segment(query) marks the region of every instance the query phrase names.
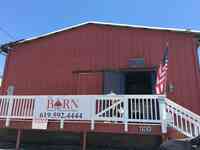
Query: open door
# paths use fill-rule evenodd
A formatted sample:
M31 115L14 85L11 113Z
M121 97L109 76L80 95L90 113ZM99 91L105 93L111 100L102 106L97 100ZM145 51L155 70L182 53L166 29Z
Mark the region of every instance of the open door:
M156 72L152 70L150 71L138 71L130 70L132 71L127 71L115 72L109 71L104 73L104 90L104 94L109 94L112 92L118 94L154 94L155 92L154 88L156 80Z

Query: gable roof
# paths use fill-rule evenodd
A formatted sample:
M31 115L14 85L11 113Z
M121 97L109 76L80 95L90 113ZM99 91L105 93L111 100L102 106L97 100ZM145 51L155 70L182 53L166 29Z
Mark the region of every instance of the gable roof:
M90 21L86 22L71 26L64 28L51 32L37 36L25 39L20 40L13 42L7 43L1 46L0 47L0 51L2 51L6 52L5 48L14 45L23 43L34 40L45 37L55 34L60 32L69 30L83 26L87 25L88 24L104 25L116 27L126 27L130 28L145 29L155 30L166 31L178 32L187 33L191 33L195 35L200 36L200 31L196 30L187 29L173 28L166 28L158 27L146 26L136 25L122 24L106 22L105 22Z

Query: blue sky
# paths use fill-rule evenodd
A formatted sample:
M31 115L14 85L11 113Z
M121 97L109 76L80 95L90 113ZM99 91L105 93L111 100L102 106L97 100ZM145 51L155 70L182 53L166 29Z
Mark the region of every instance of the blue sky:
M188 28L200 30L200 14L199 10L200 2L199 0L169 0L165 1L159 0L100 0L17 0L2 0L0 6L0 27L9 32L14 38L14 39L9 38L6 34L0 31L0 44L14 40L26 38L33 36L38 35L49 32L68 26L91 20L98 21L113 22L118 23L133 24L151 26L171 27L182 28ZM0 75L3 71L3 67L5 59L3 56L0 56Z

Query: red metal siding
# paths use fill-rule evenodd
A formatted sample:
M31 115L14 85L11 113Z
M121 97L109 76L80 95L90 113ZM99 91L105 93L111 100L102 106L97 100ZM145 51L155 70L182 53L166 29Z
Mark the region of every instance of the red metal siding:
M77 93L78 95L95 94L101 94L102 90L102 73L80 73L79 75L78 73L78 78Z
M98 94L103 85L99 83L103 75L85 75L77 76L75 72L87 70L93 71L98 70L128 68L128 59L144 57L146 66L147 67L157 66L162 57L166 42L169 41L169 83L172 83L175 87L175 92L168 94L169 97L178 103L199 113L200 101L199 89L200 84L198 67L196 59L196 45L195 40L192 34L180 33L164 31L157 31L153 30L116 27L89 24L78 28L56 34L30 42L15 46L7 59L3 89L4 95L8 85L13 85L16 87L15 94L82 94L87 94L92 93L90 89L94 88ZM86 92L87 87L91 87L89 88ZM93 83L94 79L96 83Z

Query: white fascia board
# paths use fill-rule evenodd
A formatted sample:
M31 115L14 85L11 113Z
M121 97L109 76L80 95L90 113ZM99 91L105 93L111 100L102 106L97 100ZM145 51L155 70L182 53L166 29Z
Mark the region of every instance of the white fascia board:
M158 30L169 31L180 32L189 33L200 34L200 31L196 30L185 29L171 28L154 27L148 26L135 25L123 24L115 23L105 22L89 21L87 22L86 22L75 25L64 28L51 32L37 36L26 39L18 42L19 43L17 44L26 42L30 41L44 37L57 33L75 28L86 25L87 24L92 24L103 25L107 25L121 27L127 27L132 28L147 29Z
M200 31L196 30L189 29L173 28L166 28L158 27L148 26L136 25L122 24L114 23L104 22L103 22L92 21L88 23L91 23L105 25L116 26L123 27L138 28L145 29L160 30L176 31L177 32L187 32L198 33L196 34L200 33Z
M76 24L78 25L69 26L65 28L64 28L51 32L37 36L26 39L23 40L18 42L18 43L22 43L33 40L48 36L53 34L68 30L82 26L87 24L90 22L83 22L85 23Z

